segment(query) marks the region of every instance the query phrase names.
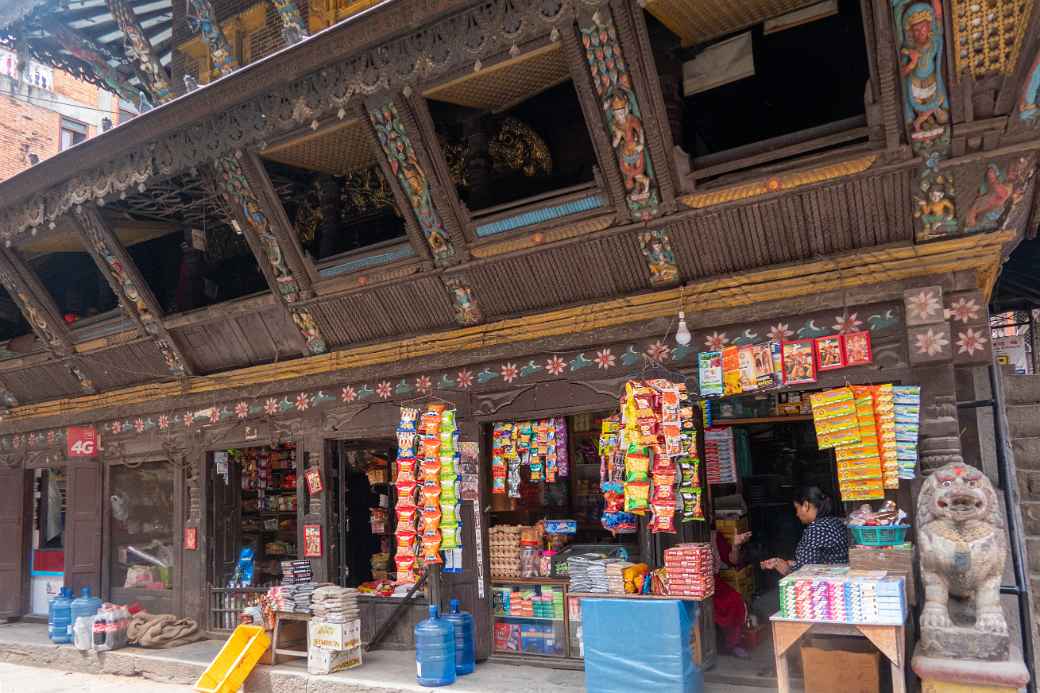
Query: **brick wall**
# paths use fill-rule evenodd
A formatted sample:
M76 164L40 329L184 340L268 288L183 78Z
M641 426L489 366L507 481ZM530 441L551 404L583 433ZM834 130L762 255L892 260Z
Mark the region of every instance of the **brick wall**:
M63 70L54 70L53 91L61 98L72 100L84 104L97 105L99 100L97 87L91 83L79 80Z
M30 167L31 163L28 154L33 153L42 160L57 153L59 149L59 139L60 118L59 114L8 96L0 96L0 180L5 180Z

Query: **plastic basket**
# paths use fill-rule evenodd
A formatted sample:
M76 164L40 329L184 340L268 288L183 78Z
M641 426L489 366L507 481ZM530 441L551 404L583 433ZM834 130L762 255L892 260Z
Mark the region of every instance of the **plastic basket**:
M910 525L890 525L886 526L850 526L855 543L868 546L892 546L904 543L907 532L910 529Z

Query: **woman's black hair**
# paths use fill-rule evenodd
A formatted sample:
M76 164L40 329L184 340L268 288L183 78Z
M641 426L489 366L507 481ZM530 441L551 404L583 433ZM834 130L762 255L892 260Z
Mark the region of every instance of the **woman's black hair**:
M822 517L830 514L831 508L831 500L818 486L804 486L794 495L794 502L801 504L807 502L816 508L818 516Z

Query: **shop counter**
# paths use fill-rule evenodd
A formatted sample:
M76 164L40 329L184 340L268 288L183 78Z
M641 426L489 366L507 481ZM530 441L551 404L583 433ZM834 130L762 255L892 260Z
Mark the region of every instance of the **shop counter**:
M568 579L547 578L496 578L492 580L493 608L493 645L495 654L537 656L541 657L564 658L571 656L569 643L566 607Z
M409 602L407 607L381 641L380 647L385 649L402 650L415 649L414 633L414 626L428 617L429 603L420 590ZM386 597L369 594L358 594L357 600L362 626L362 641L366 643L370 642L385 622L393 616L394 612L403 600L403 597Z
M796 620L783 618L777 613L770 618L773 632L774 653L779 693L790 693L790 681L787 652L801 641L806 635L834 635L863 637L870 641L890 661L893 693L905 693L906 689L905 659L906 647L906 623L895 625L854 624Z

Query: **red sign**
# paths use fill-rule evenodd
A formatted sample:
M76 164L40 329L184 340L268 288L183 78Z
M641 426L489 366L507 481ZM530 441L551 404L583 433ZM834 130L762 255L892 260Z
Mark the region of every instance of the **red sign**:
M198 549L198 533L196 527L184 527L184 549L193 551Z
M95 457L97 453L99 441L99 437L96 428L89 426L83 427L68 427L66 432L67 448L67 457L74 458Z

